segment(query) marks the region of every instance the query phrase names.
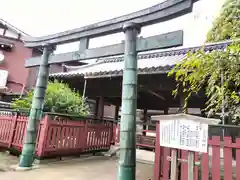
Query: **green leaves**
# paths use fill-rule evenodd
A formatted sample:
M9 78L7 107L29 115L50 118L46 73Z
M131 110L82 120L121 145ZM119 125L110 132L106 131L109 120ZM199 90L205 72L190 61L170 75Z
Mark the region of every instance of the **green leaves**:
M84 116L88 114L89 108L87 104L80 94L77 92L72 90L68 85L68 84L61 83L57 81L53 81L55 82L49 82L46 92L44 107L44 111L47 112L60 113L64 114L75 115ZM13 102L12 107L16 109L30 109L31 107L32 99L33 95L33 91L32 91L27 94L27 96L21 99L17 99Z
M194 93L198 93L202 88L209 100L206 103L206 110L211 111L220 112L222 107L222 102L224 102L224 108L233 119L234 122L240 121L239 117L240 115L240 58L240 45L239 41L234 43L225 50L223 51L213 51L209 53L206 53L202 50L195 53L188 53L185 60L175 66L169 74L169 76L174 76L177 83L176 89L173 91L173 95L177 95L179 91L179 87L183 87L183 92L186 93L185 100L185 105L187 102L189 97ZM235 39L240 38L240 0L227 0L223 6L219 17L214 21L212 29L207 33L207 42L216 42L230 39L234 40ZM223 77L223 85L221 82Z
M169 76L175 76L175 80L177 81L177 86L173 93L176 96L179 91L179 87L183 87L183 91L186 95L185 102L187 102L189 97L194 93L198 93L201 89L205 89L205 93L208 98L206 105L206 110L213 110L216 112L220 111L222 107L222 102L224 97L225 103L225 107L229 113L234 114L237 109L236 107L239 106L240 101L240 97L238 93L237 93L240 89L240 47L239 43L230 46L224 51L213 51L209 53L205 53L201 50L193 54L188 54L187 58L179 64L176 65L169 74ZM225 83L221 84L221 74Z
M212 29L211 29L207 35L207 42L213 42L222 41L228 39L234 39L240 37L240 18L239 20L240 14L240 0L226 0L226 1L223 6L219 17L214 21Z

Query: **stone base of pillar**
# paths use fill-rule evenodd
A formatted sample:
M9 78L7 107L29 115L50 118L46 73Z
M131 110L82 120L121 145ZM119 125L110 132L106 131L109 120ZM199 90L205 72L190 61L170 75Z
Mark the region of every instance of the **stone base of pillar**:
M20 167L19 165L15 165L11 167L12 170L17 171L27 171L37 169L40 167L38 165L34 165L31 167Z

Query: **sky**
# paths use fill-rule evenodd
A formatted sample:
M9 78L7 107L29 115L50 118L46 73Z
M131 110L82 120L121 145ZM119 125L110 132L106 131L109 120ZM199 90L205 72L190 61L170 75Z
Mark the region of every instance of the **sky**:
M99 1L95 0L82 1L78 0L18 0L9 0L1 2L0 17L25 32L33 36L40 36L52 34L80 27L119 16L146 8L161 2L164 0L121 0L117 1L103 0ZM184 31L184 45L186 46L199 45L203 43L206 37L206 33L211 27L213 19L218 15L224 0L201 0L195 4L192 13L170 21L149 26L142 28L140 36L144 37L151 36L176 30L183 29ZM90 48L119 43L124 39L124 33L119 33L114 35L92 39L90 41ZM56 53L62 53L77 50L79 46L78 42L65 45L58 46Z

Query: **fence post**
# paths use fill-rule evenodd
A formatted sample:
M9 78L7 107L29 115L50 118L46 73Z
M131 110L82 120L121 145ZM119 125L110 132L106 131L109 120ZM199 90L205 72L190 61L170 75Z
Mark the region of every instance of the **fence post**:
M114 145L115 145L116 135L116 126L115 122L113 122L111 128L112 126L111 137L111 144Z
M117 126L116 133L117 137L116 135L117 138L116 139L117 143L120 143L120 125L118 123L117 125L116 128Z
M48 115L45 115L42 120L43 122L43 126L44 127L40 128L41 122L39 122L39 126L38 131L41 131L37 134L39 134L39 137L37 151L37 156L40 157L44 155L44 148L46 147L47 137L49 127L50 123L50 120Z
M178 159L177 154L177 149L172 149L171 152L171 180L177 180L177 157ZM192 178L191 180L193 180Z
M155 149L155 153L154 168L154 180L160 180L160 168L161 164L160 159L161 155L160 152L161 154L160 148L161 150L160 143L160 131L159 127L160 123L159 125L160 122L157 122L156 125L156 136Z
M10 148L12 144L14 138L17 121L18 115L17 112L15 116L13 116L11 131L9 138L8 148Z
M84 133L85 137L83 139L84 144L83 147L83 151L86 151L88 147L88 142L90 139L88 137L88 120L86 120L84 124Z
M194 178L194 152L190 151L189 150L188 157L188 180L193 180Z

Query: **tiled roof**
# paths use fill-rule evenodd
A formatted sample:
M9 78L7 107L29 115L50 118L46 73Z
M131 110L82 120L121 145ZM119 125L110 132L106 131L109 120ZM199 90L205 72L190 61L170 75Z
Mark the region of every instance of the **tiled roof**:
M152 53L142 54L138 55L138 74L150 74L165 73L169 71L176 64L186 57L187 52L194 52L201 49L202 45L197 47L179 48L170 49L162 51ZM114 57L110 58L99 59L96 63L81 66L76 70L71 71L67 72L57 73L51 74L50 77L59 78L64 78L80 76L90 77L103 76L101 77L108 76L118 76L122 75L124 65L123 61L123 57ZM206 52L214 50L222 50L226 48L231 42L231 41L222 42L213 44L209 44L204 47L204 49Z
M7 28L12 30L19 34L21 34L25 37L26 35L26 37L30 36L30 35L17 28L11 24L1 18L0 19L0 24L1 24L7 27Z

